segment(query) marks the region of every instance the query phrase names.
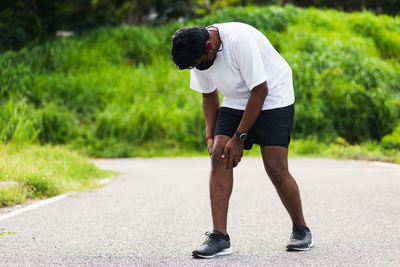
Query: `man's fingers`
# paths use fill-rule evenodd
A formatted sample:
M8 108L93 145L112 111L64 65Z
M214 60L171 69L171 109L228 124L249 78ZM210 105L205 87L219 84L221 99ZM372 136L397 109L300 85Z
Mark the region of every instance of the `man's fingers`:
M230 154L229 149L226 153L225 150L223 155L225 156L223 158L227 159L226 160L226 170L229 170L229 168Z
M224 150L221 156L221 158L226 158L229 153L229 149L228 145L225 145Z
M212 139L208 139L207 144L208 152L211 159L212 157L213 142L213 141Z
M242 156L241 155L237 155L232 157L233 159L232 164L233 162L233 167L236 167L239 163L241 160Z
M227 163L227 170L231 170L233 167L234 160L233 156L229 154L228 160Z
M233 160L233 167L236 167L238 164L239 163L235 160Z
M242 158L238 157L234 159L233 160L233 167L236 167L239 163L241 160L241 159Z

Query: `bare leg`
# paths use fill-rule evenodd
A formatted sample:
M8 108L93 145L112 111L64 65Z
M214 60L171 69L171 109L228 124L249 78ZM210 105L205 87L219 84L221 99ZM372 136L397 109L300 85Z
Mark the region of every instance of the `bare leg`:
M210 194L211 206L213 222L213 230L218 230L223 234L227 234L227 216L229 203L229 199L232 191L233 183L233 170L227 171L226 168L227 160L221 158L226 142L231 138L227 137L229 136L219 135L215 137L212 155L212 166L210 178Z
M293 177L288 170L288 149L278 146L265 146L261 148L261 150L265 169L272 182L274 185L283 204L287 210L294 224L299 226L302 225L306 226L306 224L303 215L302 207L299 190L296 182Z

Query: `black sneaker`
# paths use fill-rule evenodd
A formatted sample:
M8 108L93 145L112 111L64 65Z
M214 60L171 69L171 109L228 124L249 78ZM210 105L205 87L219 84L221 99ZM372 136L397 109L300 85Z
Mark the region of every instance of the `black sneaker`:
M213 232L207 232L204 234L208 237L200 247L199 249L195 250L192 252L192 256L196 258L213 258L216 256L227 255L232 253L232 251L230 245L230 239L228 234L224 235L219 231L214 230Z
M311 232L309 228L305 226L299 226L293 225L293 231L291 235L290 240L286 247L288 252L289 251L303 251L310 250L313 245L312 236Z

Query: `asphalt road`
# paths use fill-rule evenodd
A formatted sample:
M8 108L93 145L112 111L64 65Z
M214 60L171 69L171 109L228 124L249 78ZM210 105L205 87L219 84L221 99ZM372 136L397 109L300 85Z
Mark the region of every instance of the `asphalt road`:
M291 233L291 222L263 168L260 158L244 158L236 170L228 220L228 231L231 237L233 254L211 260L191 259L191 251L199 246L205 239L204 232L211 230L211 221L208 192L209 158L178 158L174 159L143 159L95 160L98 166L119 171L120 175L105 186L90 192L80 193L24 213L0 221L0 229L16 233L0 235L0 266L50 266L54 265L89 266L207 266L299 266L400 266L400 169L398 165L389 165L371 162L330 160L326 159L290 159L289 166L300 187L306 220L313 234L315 247L308 252L286 252L285 247Z

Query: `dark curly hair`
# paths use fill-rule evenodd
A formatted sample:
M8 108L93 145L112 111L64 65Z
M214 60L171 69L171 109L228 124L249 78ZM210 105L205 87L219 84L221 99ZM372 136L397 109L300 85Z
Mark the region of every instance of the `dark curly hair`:
M207 40L209 40L210 36L207 30L202 27L197 26L193 27L189 27L180 29L176 31L172 37L172 41L171 52L172 59L179 69L184 69L192 67L195 65L195 60L207 53L205 45Z

